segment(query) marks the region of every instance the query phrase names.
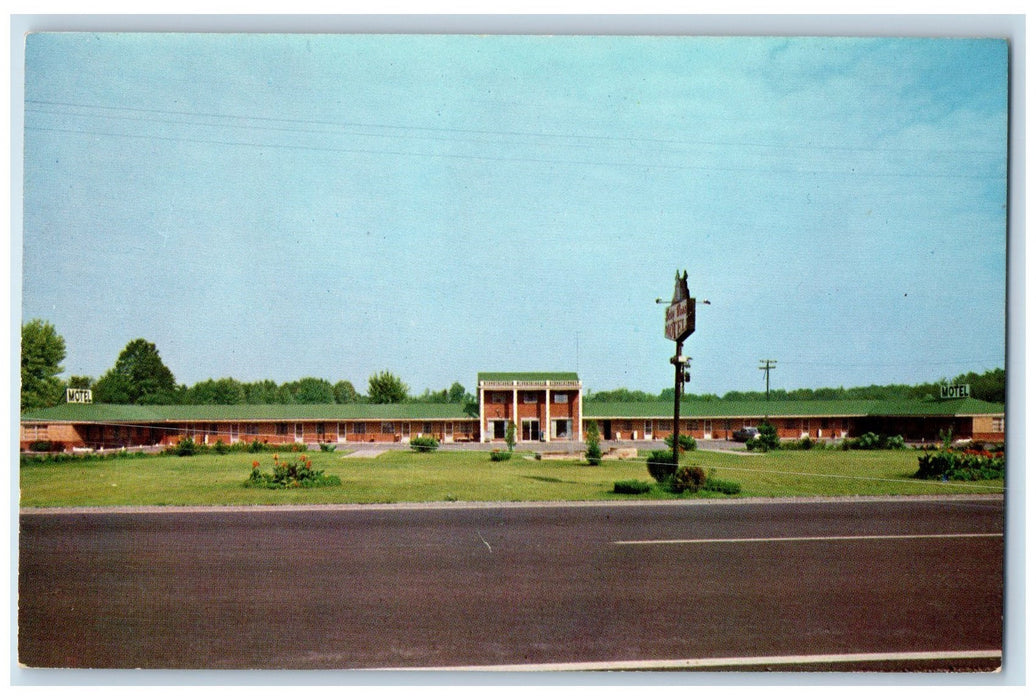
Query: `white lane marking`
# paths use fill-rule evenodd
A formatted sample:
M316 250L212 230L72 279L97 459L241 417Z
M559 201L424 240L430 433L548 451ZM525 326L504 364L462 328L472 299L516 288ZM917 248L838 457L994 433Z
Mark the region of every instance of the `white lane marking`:
M917 534L895 535L861 535L827 536L776 537L762 538L727 538L705 539L674 539L614 541L612 545L647 545L692 544L740 543L761 543L811 541L881 540L906 539L976 538L998 538L1003 537L1003 533L949 533L947 534Z
M370 669L381 671L506 672L559 672L637 670L692 669L763 666L794 666L799 665L874 662L968 660L977 659L1001 660L1002 650L962 650L954 651L868 653L816 655L742 657L692 659L631 660L625 661L585 662L441 667Z

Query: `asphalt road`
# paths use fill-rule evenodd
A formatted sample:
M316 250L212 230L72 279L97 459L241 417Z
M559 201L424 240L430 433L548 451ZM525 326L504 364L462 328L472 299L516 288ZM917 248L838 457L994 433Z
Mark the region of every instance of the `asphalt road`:
M1003 501L993 498L678 503L644 505L586 505L390 507L206 510L23 512L20 517L18 662L29 667L191 669L521 668L526 669L672 668L892 670L997 668L1003 629Z

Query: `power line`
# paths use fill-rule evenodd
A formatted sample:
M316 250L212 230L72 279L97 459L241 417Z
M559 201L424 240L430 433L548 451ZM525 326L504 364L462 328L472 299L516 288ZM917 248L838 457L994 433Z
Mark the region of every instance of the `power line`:
M266 143L190 137L178 137L43 127L27 126L25 131L32 131L118 138L125 138L249 148L295 150L317 152L416 157L445 158L449 159L539 164L546 165L571 165L711 172L761 172L776 176L800 176L813 177L822 175L883 178L911 178L978 180L1004 179L1007 175L986 175L962 173L873 173L857 172L854 167L847 171L829 171L807 168L799 170L782 170L723 166L628 162L551 159L527 157L508 157L437 152L433 153L408 151Z
M627 144L632 141L670 145L700 146L705 145L768 148L783 150L792 149L815 151L835 151L885 153L1005 155L1002 150L970 149L940 150L908 148L837 146L812 144L774 144L754 142L687 140L630 135L583 134L494 130L452 127L441 127L278 117L137 107L100 105L58 101L26 99L26 104L126 112L145 114L155 114L291 124L304 124L328 126L339 128L367 128L449 133L490 136L513 136L558 139L573 139L607 141ZM105 118L111 115L95 115L66 113L70 116L97 117Z

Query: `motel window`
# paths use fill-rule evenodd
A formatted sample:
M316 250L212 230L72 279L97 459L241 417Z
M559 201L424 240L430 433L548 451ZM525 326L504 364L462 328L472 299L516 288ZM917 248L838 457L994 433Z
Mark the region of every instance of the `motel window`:
M255 436L259 434L259 428L257 424L246 424L246 434Z
M992 419L992 430L995 432L1004 432L1004 418L1000 417L996 417Z
M288 435L288 423L277 423L275 428L276 434L280 436L284 436Z
M571 436L572 426L572 421L567 419L561 419L557 420L553 420L553 438L567 439Z
M568 403L568 394L565 392L558 392L553 395L553 403L558 404L563 404Z
M432 422L424 422L422 429L423 434L432 434Z
M524 391L522 395L523 403L528 404L533 404L537 403L537 393L533 391Z
M393 423L389 422L381 422L381 434L392 434L395 432Z
M505 404L507 396L505 392L492 392L491 397L491 402L494 404Z
M658 421L658 431L672 431L672 421L668 420L662 420Z
M324 423L316 423L316 432L318 439L322 440L324 437L326 432Z
M365 422L356 422L351 425L352 433L360 435L365 434L366 430Z

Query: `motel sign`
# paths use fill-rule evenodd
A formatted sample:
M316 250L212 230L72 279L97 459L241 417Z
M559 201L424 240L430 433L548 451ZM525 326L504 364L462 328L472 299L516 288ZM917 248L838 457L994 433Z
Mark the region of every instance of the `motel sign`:
M959 385L946 385L940 386L940 399L957 399L970 397L970 384L961 384Z
M88 404L92 403L92 391L88 389L66 388L66 402L69 403Z
M665 338L682 344L695 330L695 298L690 298L687 283L687 272L685 271L682 277L677 272L673 298L671 303L666 310Z

